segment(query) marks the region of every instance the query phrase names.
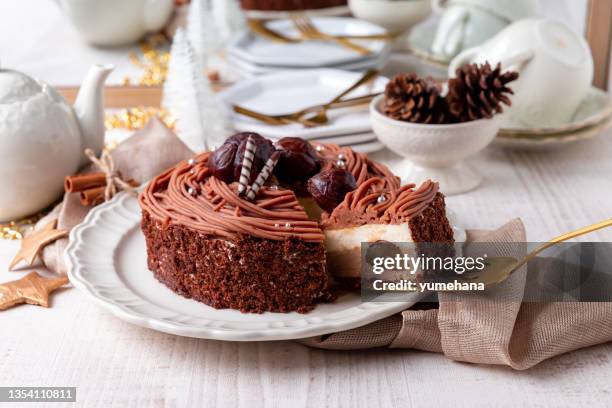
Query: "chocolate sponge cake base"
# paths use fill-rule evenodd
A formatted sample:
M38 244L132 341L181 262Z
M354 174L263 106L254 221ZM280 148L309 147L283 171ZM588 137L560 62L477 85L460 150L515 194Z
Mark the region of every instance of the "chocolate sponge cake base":
M322 243L311 243L292 238L284 240L272 240L243 235L232 241L206 236L181 225L163 225L144 210L141 227L146 241L149 268L158 280L180 295L197 300L218 309L229 308L251 313L296 311L302 313L312 310L316 303L333 300L333 296L329 290L330 283L325 266L325 251Z
M447 218L445 200L443 194L437 193L434 199L429 206L425 209L417 216L413 217L409 220L409 224L413 240L416 243L424 242L443 243L454 243L454 235L453 230Z

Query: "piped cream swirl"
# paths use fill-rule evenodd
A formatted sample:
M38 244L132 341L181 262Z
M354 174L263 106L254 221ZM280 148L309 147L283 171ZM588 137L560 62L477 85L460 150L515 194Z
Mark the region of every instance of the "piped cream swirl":
M195 164L184 161L153 179L141 194L139 199L141 208L166 227L172 224L183 225L206 235L230 239L235 239L240 233L267 239L282 240L293 236L308 242L323 242L324 236L317 221L310 220L294 194L291 190L268 185L263 186L254 201L245 200L237 195L237 183L228 184L212 176L207 164L211 152L207 152L194 157ZM396 191L400 189L399 180L386 166L372 161L365 154L352 151L352 149L331 144L315 144L324 169L334 166L341 158L346 169L354 175L358 186L365 184L365 189L358 188L358 197L362 196L364 191L380 186L380 190Z
M435 198L439 190L439 184L429 180L425 182L417 189L415 183L397 187L386 179L378 177L372 177L359 185L357 189L347 194L343 202L336 207L332 213L323 220L323 226L330 228L341 228L359 225L371 222L387 224L396 224L408 221L411 218L420 214Z
M252 203L237 196L237 183L228 184L211 176L210 171L206 165L210 152L197 155L194 166L185 161L154 178L140 195L140 207L164 225L179 224L196 230L203 234L218 237L232 239L241 234L246 234L272 240L281 240L294 236L307 242L322 242L324 237L316 221L310 221L291 190L278 189L267 186L261 189L256 199Z

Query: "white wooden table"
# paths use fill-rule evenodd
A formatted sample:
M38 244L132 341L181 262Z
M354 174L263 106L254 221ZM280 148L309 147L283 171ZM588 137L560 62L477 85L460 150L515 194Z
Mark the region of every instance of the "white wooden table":
M312 350L292 342L253 343L233 343L182 338L136 327L119 320L95 305L76 289L66 289L53 296L53 307L49 309L26 305L0 313L0 386L76 386L79 405L90 407L211 406L268 407L333 406L355 407L464 406L611 406L612 344L601 345L555 358L525 372L516 372L504 367L477 366L453 362L440 355L415 351L383 350L340 352ZM531 241L542 240L612 216L612 132L595 140L578 144L569 149L543 154L509 152L491 148L474 158L473 162L488 178L477 191L447 199L465 226L472 228L493 228L514 217L522 217ZM5 28L18 26L8 24L7 3L42 9L52 21L40 19L39 24L28 24L26 29L44 28L43 33L52 34L55 28L68 37L72 35L43 0L0 3L0 58L44 78L45 71L25 47L21 57L4 52L10 49ZM19 246L17 242L0 241L0 282L23 276L25 272L7 273L7 265ZM612 232L603 231L590 236L594 240L612 241ZM383 152L374 156L391 164L398 162L391 153ZM49 61L49 80L61 77L56 67ZM120 62L117 51L108 51L105 55ZM87 69L81 64L70 68L75 74ZM20 8L23 19L28 14Z

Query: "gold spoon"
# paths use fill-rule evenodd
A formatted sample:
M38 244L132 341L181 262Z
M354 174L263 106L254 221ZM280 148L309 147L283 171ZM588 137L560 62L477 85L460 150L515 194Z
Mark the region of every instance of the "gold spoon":
M484 283L485 287L491 286L502 282L509 278L516 271L540 253L558 243L605 228L612 226L612 218L568 233L567 233L552 239L550 241L539 246L520 260L510 257L492 257L487 260L487 266L483 271L466 276L467 280L475 281L479 283Z

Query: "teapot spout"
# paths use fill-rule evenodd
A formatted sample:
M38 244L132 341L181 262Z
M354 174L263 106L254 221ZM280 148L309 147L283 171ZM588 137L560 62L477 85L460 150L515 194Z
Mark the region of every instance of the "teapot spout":
M104 84L107 77L115 67L111 65L96 64L91 67L86 76L81 86L74 104L74 111L78 120L81 132L82 150L90 147L98 156L103 150L105 129L104 126ZM84 154L82 156L82 164L88 162Z

